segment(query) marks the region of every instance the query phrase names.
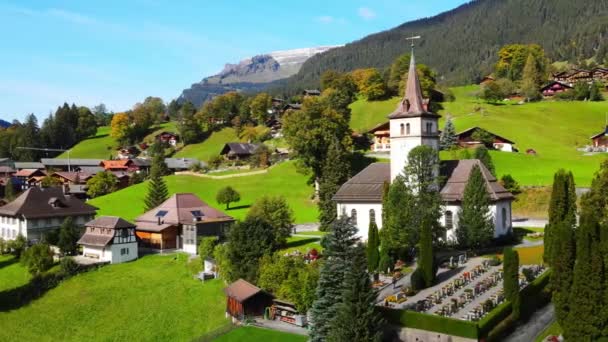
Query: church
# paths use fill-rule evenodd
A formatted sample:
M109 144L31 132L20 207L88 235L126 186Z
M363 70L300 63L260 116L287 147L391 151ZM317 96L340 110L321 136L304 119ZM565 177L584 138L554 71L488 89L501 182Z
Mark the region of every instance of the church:
M416 70L414 55L412 51L404 97L394 112L389 115L390 151L390 163L373 163L342 185L333 198L337 205L338 216L349 215L358 228L360 237L366 241L370 222L376 222L378 228L382 229L382 199L384 183L393 181L405 168L409 152L417 146L427 145L439 151L439 132L438 123L439 115L428 110L427 103L423 99L419 80ZM511 204L514 198L512 194L504 188L483 164L478 159L456 160L442 161L438 173L445 181L440 192L443 202L441 224L446 228L445 241L456 241L456 229L458 225L458 217L465 188L474 165L480 166L490 200L490 210L495 229L493 236L497 237L508 234L512 231L511 216Z

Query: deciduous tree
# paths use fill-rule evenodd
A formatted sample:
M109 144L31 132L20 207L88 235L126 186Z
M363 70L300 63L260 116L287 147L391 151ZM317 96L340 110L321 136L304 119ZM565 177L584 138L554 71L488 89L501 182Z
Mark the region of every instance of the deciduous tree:
M230 203L236 202L240 201L240 194L230 186L227 186L219 190L216 196L216 201L220 204L225 204L226 206L226 210L230 209L229 208Z
M53 254L49 246L45 244L36 244L25 250L25 251L21 260L22 264L24 264L32 275L38 275L46 271L52 267L53 263Z
M93 198L107 194L116 191L117 187L118 180L116 176L110 172L104 171L96 174L87 181L87 195Z
M67 217L62 224L59 230L58 246L64 255L75 255L78 250L78 245L77 243L81 235L81 231L74 223L72 217Z
M230 268L229 281L234 281L241 278L256 284L259 273L259 261L262 256L272 253L275 240L273 227L265 221L255 217L250 217L241 222L234 225L229 229L227 248L226 254L230 264Z
M263 196L255 202L248 212L247 217L255 217L266 222L272 226L275 239L273 248L277 249L285 246L287 239L291 234L294 221L294 215L285 198L281 196Z

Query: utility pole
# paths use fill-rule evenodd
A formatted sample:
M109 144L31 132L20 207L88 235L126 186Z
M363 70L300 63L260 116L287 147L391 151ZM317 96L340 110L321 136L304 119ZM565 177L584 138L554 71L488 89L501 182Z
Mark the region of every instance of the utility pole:
M72 151L69 149L64 149L44 148L24 147L15 147L18 149L33 150L49 152L67 152L68 160L68 172L71 172L70 153Z

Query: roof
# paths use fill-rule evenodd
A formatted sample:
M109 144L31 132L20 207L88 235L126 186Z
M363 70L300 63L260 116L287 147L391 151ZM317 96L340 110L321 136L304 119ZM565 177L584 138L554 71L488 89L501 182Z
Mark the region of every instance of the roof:
M82 166L84 167L80 167L81 172L88 173L92 175L97 174L95 173L103 172L104 170L104 168L100 166Z
M226 222L235 220L232 217L225 214L221 211L213 208L201 200L195 195L191 193L176 193L157 207L145 213L136 219L136 223L139 228L141 222L149 222L158 225L159 217L162 224L188 224L194 222Z
M239 302L243 302L255 295L263 291L263 290L252 284L243 279L239 279L234 282L224 289L225 294L229 297L233 298Z
M74 166L98 166L102 160L100 159L62 159L56 158L58 159L48 158L42 158L41 163L46 166L69 166L67 165Z
M556 84L558 84L566 88L572 89L573 87L568 84L559 81L553 80L555 81L552 81L547 84L540 89L542 91L547 89Z
M309 95L320 95L321 93L321 91L317 89L306 89L305 91L304 89L304 94Z
M230 152L237 155L250 155L254 153L256 149L260 146L259 144L247 143L233 142L231 143L226 143L220 154L222 155L226 154Z
M463 160L452 160L442 162L441 169L441 173L447 180L440 193L444 201L449 202L458 202L462 201L464 191L469 179L472 170L474 166L479 166L483 177L486 184L486 188L491 201L507 200L511 200L515 197L501 185L480 160L476 159L467 159Z
M76 182L76 178L78 177L79 181L83 182L92 177L93 175L89 173L85 172L56 172L52 174L63 178L66 179L71 182Z
M366 132L372 134L376 132L377 131L382 131L389 130L390 128L390 121L386 121L375 126Z
M45 167L42 163L38 162L15 162L14 164L16 169L44 169Z
M128 164L133 162L129 159L123 159L119 160L103 160L98 164L102 166L106 169L126 169L128 168Z
M469 133L473 133L476 130L482 130L489 133L495 137L500 139L507 143L514 144L516 143L514 142L497 134L496 134L478 126L474 126L474 127L469 128L460 132L456 134L459 138L461 135L465 135Z
M204 163L194 158L165 158L164 162L167 166L167 168L172 169L188 169L193 165L197 164L202 165L204 165Z
M151 166L151 161L150 159L138 158L133 158L135 159L131 159L134 165L138 166L139 167L147 167Z
M95 215L97 208L86 203L72 196L65 196L61 187L51 187L47 188L33 187L25 191L13 201L0 208L0 215L15 216L21 215L28 218L58 217L80 215ZM57 203L55 207L51 204Z
M9 166L0 166L0 173L12 173L16 172L16 170Z
M86 232L78 241L77 243L82 245L101 246L105 246L109 244L112 240L113 239L113 235L107 234L96 234L94 233Z
M382 202L383 188L385 182L390 182L390 163L373 163L360 172L345 183L340 188L334 196L332 200L343 202Z
M412 50L410 61L410 64L408 72L408 76L405 93L396 110L388 116L392 119L411 117L418 117L422 116L429 117L441 117L435 113L428 112L425 107L416 67L414 54Z
M598 138L602 136L605 136L608 132L608 126L606 126L606 128L601 132L594 135L590 137L590 139L594 139Z
M17 177L31 177L33 174L38 173L43 174L44 176L44 172L43 172L39 169L22 169L15 173L16 178Z
M112 229L130 228L134 228L135 225L119 217L113 216L102 216L86 223L85 226L90 227L98 227Z
M157 224L157 222L150 222L136 221L137 230L143 231L154 232L160 232L170 227L172 227L176 225L174 224Z

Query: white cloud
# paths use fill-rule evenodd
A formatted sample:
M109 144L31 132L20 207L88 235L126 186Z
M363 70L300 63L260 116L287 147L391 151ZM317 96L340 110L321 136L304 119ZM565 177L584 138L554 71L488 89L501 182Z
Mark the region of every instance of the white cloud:
M364 7L360 7L358 10L358 15L362 18L366 20L370 20L376 17L376 13L372 10L370 8Z
M316 18L315 19L315 20L321 23L328 24L333 23L335 19L331 16L320 16Z

